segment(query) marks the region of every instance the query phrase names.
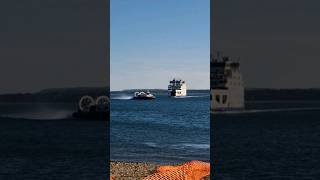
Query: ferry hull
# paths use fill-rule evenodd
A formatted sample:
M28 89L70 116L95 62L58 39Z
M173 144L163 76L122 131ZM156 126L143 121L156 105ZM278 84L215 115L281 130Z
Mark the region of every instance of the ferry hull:
M169 96L176 97L186 96L188 94L185 92L177 92L173 90L174 91L169 91L168 94Z
M218 89L220 90L214 89L216 90L211 90L211 110L214 111L231 111L244 109L244 90L243 88L240 88L236 89Z
M221 112L225 112L240 111L245 109L243 108L216 108L218 109L213 109L212 108L211 113Z

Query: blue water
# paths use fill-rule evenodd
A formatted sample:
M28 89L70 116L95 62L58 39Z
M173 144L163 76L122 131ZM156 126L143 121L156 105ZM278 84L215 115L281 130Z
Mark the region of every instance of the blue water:
M130 100L131 93L112 93L111 108L111 160L136 161L166 163L177 163L192 159L209 160L209 140L212 139L212 144L215 175L217 179L231 180L236 179L311 179L320 179L320 101L247 101L245 110L221 113L213 115L213 137L209 138L209 96L205 93L190 93L188 98L169 98L163 94L156 94L158 98L153 101L138 101ZM107 124L102 121L81 121L71 118L71 114L76 108L76 104L70 103L0 103L0 179L106 179L107 175Z
M0 103L0 179L23 179L27 180L42 179L107 179L107 166L108 162L107 155L108 149L107 144L106 123L102 121L80 121L71 118L71 114L76 108L76 104L70 103Z
M175 98L169 97L164 93L155 94L158 98L155 100L131 100L132 93L126 92L115 92L111 93L111 114L110 125L111 131L110 140L110 152L111 160L142 162L169 163L177 163L196 159L209 161L210 157L209 153L210 149L210 120L209 107L210 97L208 93L202 91L196 92L189 93L187 97L183 98Z
M320 179L320 166L319 162L320 156L320 102L314 101L251 101L246 103L246 110L241 111L221 113L213 115L212 120L214 128L212 137L214 166L214 173L217 179L227 180L252 179L270 179L300 180L304 179L313 180Z

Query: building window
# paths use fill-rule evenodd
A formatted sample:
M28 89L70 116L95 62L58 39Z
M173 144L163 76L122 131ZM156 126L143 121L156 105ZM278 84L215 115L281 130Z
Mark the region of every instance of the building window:
M223 95L222 99L222 103L225 104L226 104L227 100L227 95Z
M215 96L216 102L220 103L220 95L217 95Z

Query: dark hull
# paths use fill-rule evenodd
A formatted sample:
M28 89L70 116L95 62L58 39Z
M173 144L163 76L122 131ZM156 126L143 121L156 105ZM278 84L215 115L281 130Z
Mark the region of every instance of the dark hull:
M155 97L133 97L134 100L151 100L155 99Z
M157 98L154 96L150 97L142 96L133 96L133 98L131 99L138 100L152 100Z
M74 118L88 120L94 120L109 121L110 117L109 112L74 112L72 115Z
M134 100L152 100L157 98L151 97L153 98L149 97L133 97Z
M170 94L170 96L176 96L176 91L171 91Z

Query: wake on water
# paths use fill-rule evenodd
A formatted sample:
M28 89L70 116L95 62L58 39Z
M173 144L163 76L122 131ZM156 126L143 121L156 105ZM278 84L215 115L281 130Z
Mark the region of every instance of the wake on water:
M178 149L210 149L210 144L199 144L189 143L185 143L169 145L163 145L156 143L151 142L147 142L143 144L145 145L152 148L159 148L163 147L161 148Z
M173 98L195 98L204 97L208 97L211 95L200 95L194 96L190 96L186 95L188 96L176 96Z
M124 94L120 94L122 95L118 95L114 97L111 97L111 99L120 100L129 100L133 98L133 96L131 96Z
M71 118L73 112L70 110L63 110L47 108L43 109L41 107L41 109L28 112L20 112L4 114L0 114L0 117L20 119L45 120L55 120ZM282 112L303 111L320 111L320 107L302 107L300 108L285 108L263 109L248 109L240 110L228 111L214 112L214 114L244 114L257 113L278 112ZM132 96L126 95L121 95L113 98L111 99L127 100L132 99ZM188 96L184 97L178 97L181 98L201 97L205 97L203 96Z
M49 110L34 111L30 112L21 112L6 114L1 114L0 117L8 118L21 119L41 120L54 120L65 119L70 118L73 112L65 110L51 110L47 109Z
M126 94L122 94L120 95L116 95L113 97L111 97L111 99L118 100L128 100L133 99L133 96L131 96ZM182 96L178 97L180 96L176 96L173 98L179 98L177 99L182 98L197 98L204 97L208 97L211 95L195 95L193 96Z
M274 112L283 112L300 111L315 111L320 110L320 107L308 107L304 108L285 108L267 109L254 109L242 110L228 111L214 112L214 114L242 114L257 113Z

